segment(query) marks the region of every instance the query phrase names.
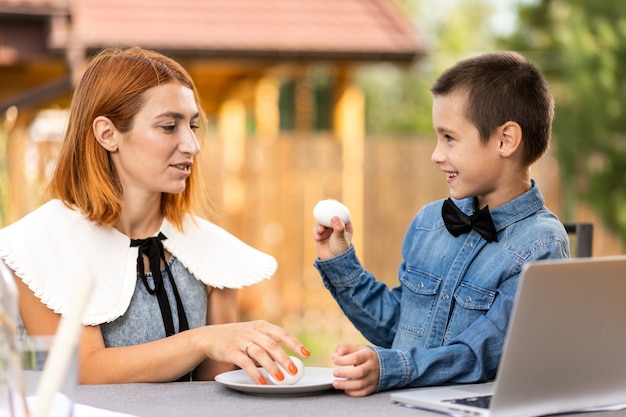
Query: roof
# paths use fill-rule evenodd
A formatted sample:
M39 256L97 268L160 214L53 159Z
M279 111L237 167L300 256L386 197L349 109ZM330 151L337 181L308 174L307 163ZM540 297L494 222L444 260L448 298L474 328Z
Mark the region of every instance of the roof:
M218 94L237 80L268 67L301 60L347 61L352 62L376 61L410 63L425 52L411 23L392 0L0 0L0 78L5 81L0 87L0 113L13 104L24 106L58 97L71 90L72 76L78 72L85 56L89 56L106 47L138 46L161 51L180 60L189 57L183 64L199 73L206 90Z
M40 15L48 15L67 8L67 2L70 0L0 0L0 14L6 13L14 15L35 16Z
M144 47L220 57L227 56L305 58L314 57L398 60L412 60L421 50L414 28L391 0L135 0L73 0L71 10L75 40L90 49L112 46L140 45Z

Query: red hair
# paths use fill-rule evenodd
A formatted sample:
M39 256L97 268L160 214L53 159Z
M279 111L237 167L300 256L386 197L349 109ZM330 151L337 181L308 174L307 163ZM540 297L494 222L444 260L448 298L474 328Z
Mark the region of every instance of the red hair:
M146 89L175 81L193 90L199 110L201 108L198 92L189 74L179 63L159 53L135 47L127 49L105 49L92 59L75 91L70 108L69 121L58 161L48 188L49 197L59 199L70 207L78 208L88 219L104 225L113 226L119 218L121 211L122 186L114 173L108 152L96 140L91 126L97 116L107 116L121 132L128 132L132 127L134 117L144 104ZM196 158L184 191L178 194L162 193L161 208L163 215L181 230L185 213L201 213L207 209L203 191L202 176L198 163L200 158ZM205 119L201 110L201 120Z

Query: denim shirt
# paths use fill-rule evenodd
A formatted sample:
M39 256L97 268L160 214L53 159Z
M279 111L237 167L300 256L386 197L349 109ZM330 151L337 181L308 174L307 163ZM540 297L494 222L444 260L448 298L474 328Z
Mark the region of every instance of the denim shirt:
M357 329L371 342L379 360L380 372L378 390L487 381L495 378L523 264L535 260L569 258L569 240L562 222L544 206L544 198L533 180L531 189L517 198L491 211L497 231L498 241L489 243L475 231L455 237L447 231L441 216L442 200L431 203L418 212L409 227L402 245L402 261L399 267L399 285L390 290L362 267L353 247L341 254L326 260L317 259L314 264L322 277L324 284ZM455 202L464 213L471 214L473 210L473 197Z

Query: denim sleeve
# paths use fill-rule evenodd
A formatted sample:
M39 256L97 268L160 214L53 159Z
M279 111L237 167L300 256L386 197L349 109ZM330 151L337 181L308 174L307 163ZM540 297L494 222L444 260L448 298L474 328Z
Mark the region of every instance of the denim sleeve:
M400 292L399 288L389 291L386 285L381 282L377 282L372 274L363 269L356 255L354 247L352 245L346 252L326 260L317 259L314 263L320 274L324 284L345 314L366 339L379 346L391 347L396 331L400 312Z

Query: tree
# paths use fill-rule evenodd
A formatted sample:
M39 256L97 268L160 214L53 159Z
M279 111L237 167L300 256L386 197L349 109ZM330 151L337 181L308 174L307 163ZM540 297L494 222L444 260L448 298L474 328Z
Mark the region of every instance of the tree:
M370 134L433 134L431 113L432 99L429 89L436 77L444 70L459 60L477 52L491 50L495 47L496 39L488 23L494 10L489 0L442 1L435 6L428 0L403 0L399 3L418 31L419 40L424 42L427 53L410 68L401 68L388 64L368 66L360 71L358 81L366 94L367 129Z
M617 232L622 242L626 244L626 120L623 113L626 108L626 73L622 70L626 64L626 13L622 0L542 0L536 3L519 6L520 25L518 30L502 42L507 48L522 51L547 74L555 96L556 108L553 129L553 143L560 166L565 194L565 219L572 216L571 210L579 200L591 207L606 224Z

